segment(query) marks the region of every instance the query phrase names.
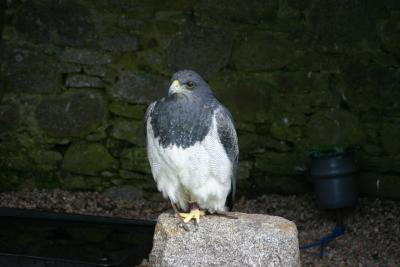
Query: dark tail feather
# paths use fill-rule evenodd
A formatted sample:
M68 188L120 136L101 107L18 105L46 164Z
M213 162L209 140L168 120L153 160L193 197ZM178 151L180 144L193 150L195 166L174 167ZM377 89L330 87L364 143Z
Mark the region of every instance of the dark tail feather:
M232 211L234 205L235 193L234 191L236 190L231 190L227 198L227 203L226 203L229 210L230 211Z

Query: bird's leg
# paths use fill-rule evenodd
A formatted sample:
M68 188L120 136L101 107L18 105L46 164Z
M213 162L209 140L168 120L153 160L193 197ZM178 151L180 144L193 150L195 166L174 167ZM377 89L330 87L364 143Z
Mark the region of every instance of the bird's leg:
M190 202L190 213L180 213L180 217L181 215L184 219L185 224L186 223L190 222L190 220L195 219L195 220L197 224L200 222L200 218L201 216L205 216L205 212L199 209L199 207L197 203L195 202Z
M183 217L180 214L175 204L171 201L171 204L175 213L175 215L180 221L179 225L183 227L186 231L189 231L189 229L185 222L184 221Z

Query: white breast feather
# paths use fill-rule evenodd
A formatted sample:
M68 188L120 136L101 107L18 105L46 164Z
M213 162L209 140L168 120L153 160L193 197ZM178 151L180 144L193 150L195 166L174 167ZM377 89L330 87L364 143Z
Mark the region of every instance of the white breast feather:
M225 210L225 202L231 186L231 178L232 166L220 141L217 130L215 117L213 117L212 124L209 132L203 141L196 143L192 146L184 149L173 145L163 148L159 143L158 138L154 138L154 133L151 126L151 118L147 122L147 150L153 176L157 184L158 190L162 192L164 196L169 198L173 202L178 204L182 209L186 210L189 201L196 201L201 208L209 210L211 212Z

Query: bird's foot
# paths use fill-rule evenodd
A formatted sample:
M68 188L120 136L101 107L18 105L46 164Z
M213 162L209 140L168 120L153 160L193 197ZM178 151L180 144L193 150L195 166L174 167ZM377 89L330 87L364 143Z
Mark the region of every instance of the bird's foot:
M187 225L184 221L179 212L175 204L171 201L171 204L174 210L175 214L175 215L179 220L178 226L184 229L184 230L189 231L189 227Z
M201 216L205 216L205 212L197 208L198 209L191 209L190 213L179 213L179 214L183 219L184 217L184 222L187 223L191 221L193 219L195 219L195 222L198 224L200 222L200 218Z

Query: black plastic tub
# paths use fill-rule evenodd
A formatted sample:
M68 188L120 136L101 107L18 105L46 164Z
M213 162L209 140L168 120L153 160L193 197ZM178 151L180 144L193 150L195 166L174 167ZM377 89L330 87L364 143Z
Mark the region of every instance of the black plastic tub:
M323 209L327 209L350 208L355 206L357 202L358 194L356 175L358 171L358 167L355 159L353 153L340 153L333 155L321 156L313 159L312 161L310 174L314 181L314 187L318 206Z
M131 267L139 264L143 259L148 257L152 247L155 221L137 220L118 218L81 215L6 208L0 208L0 266L9 267L98 267L102 266Z

